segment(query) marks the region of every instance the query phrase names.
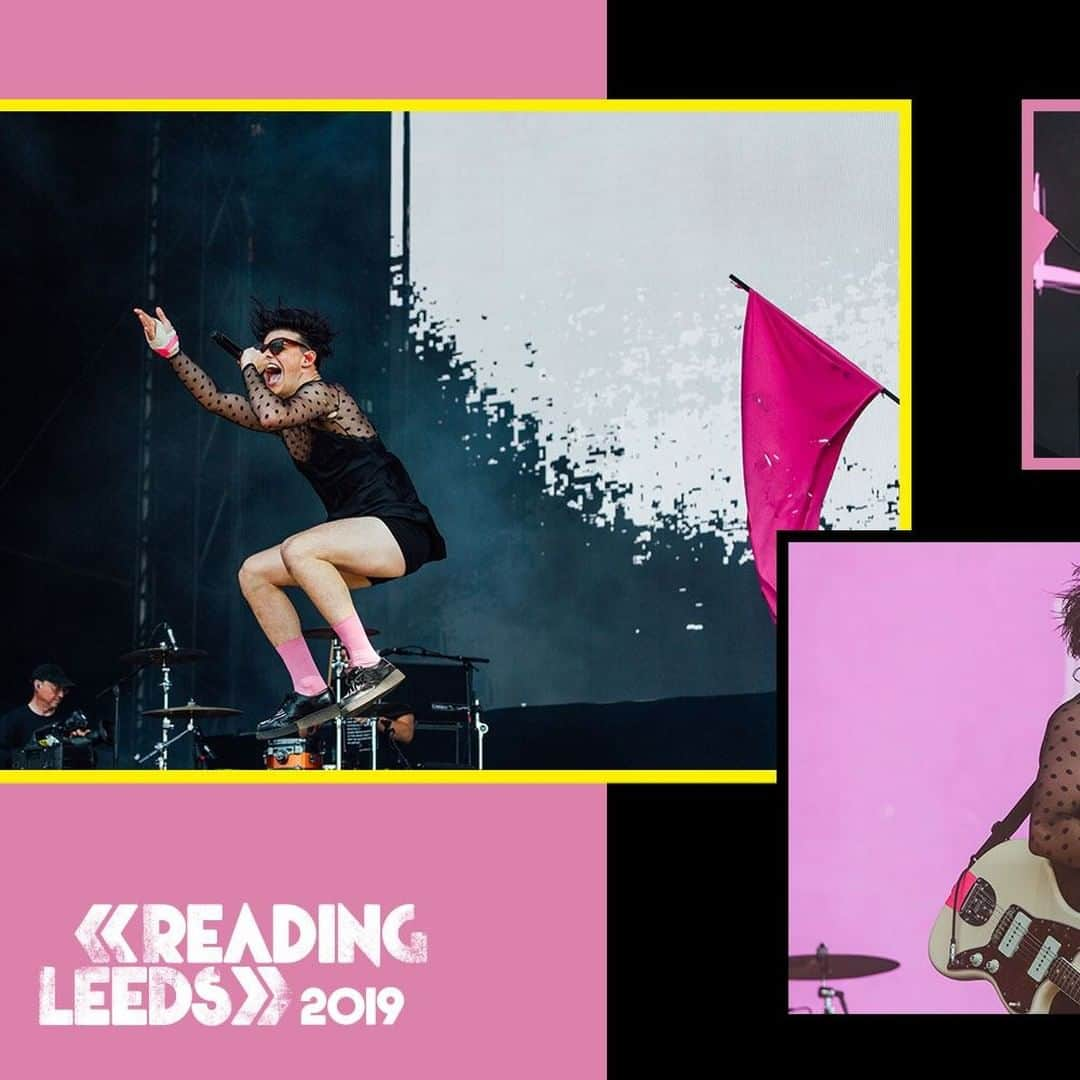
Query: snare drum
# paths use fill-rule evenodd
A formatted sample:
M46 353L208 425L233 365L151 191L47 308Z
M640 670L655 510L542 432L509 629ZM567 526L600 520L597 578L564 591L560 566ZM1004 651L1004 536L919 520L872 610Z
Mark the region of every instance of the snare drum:
M265 757L265 764L268 769L323 769L323 758L318 740L293 736L268 741Z

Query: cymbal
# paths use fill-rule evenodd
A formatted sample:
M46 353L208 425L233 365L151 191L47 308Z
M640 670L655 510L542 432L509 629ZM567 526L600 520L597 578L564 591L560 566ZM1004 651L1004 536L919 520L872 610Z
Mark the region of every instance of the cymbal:
M310 640L331 640L337 636L331 627L315 627L303 629L302 633L304 637ZM381 632L377 629L364 627L364 631L368 637L378 636Z
M821 962L817 955L792 956L788 958L789 971L788 980L833 980L868 976L893 970L900 966L898 961L878 957L858 955L845 955L828 953Z
M140 665L159 664L166 661L170 664L191 662L208 656L207 651L199 649L162 647L158 646L141 649L126 654L120 657L121 662Z
M144 710L142 715L149 717L221 717L241 715L241 710L225 707L204 706L191 703L187 705L172 707L165 709Z

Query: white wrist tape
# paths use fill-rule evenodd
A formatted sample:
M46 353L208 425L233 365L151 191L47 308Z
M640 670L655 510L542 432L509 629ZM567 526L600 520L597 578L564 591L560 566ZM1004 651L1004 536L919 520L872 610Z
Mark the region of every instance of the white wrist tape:
M153 337L149 342L150 348L159 355L167 358L176 354L179 350L179 339L176 331L159 320L155 319L155 332Z

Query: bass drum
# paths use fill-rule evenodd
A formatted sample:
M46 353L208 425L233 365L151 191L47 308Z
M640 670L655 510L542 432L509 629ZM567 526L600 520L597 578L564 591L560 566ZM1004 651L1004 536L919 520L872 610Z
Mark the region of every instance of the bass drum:
M319 770L323 769L323 756L318 738L304 738L295 736L268 741L265 756L266 769Z

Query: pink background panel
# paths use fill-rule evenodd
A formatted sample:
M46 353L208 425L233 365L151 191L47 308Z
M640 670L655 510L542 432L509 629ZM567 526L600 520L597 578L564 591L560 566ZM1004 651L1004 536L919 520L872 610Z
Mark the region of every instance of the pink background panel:
M10 12L5 20L5 61L0 76L0 97L267 97L276 98L365 97L602 97L606 91L606 5L598 0L556 0L529 6L497 0L459 0L453 4L427 0L405 4L316 0L300 5L273 0L264 3L193 0L179 7L155 8L129 0L109 0L91 5L28 4Z
M0 815L8 824L0 920L5 936L0 992L5 1071L11 1076L33 1076L47 1060L49 1075L82 1075L89 1061L100 1075L123 1078L225 1075L233 1064L266 1078L455 1075L484 1078L604 1075L606 1042L605 791L600 787L407 787L113 786L0 786ZM246 900L269 936L270 905L342 902L360 917L364 903L416 904L416 920L405 927L428 933L429 963L409 966L387 957L377 969L361 956L351 965L296 964L279 967L296 997L276 1027L202 1026L189 1017L172 1027L40 1027L37 1023L37 972L43 964L57 967L61 1006L70 1004L73 969L91 963L72 935L92 903L222 903L233 915ZM406 993L406 1006L394 1026L300 1026L299 992L310 984L324 988L397 985ZM127 933L134 949L140 935Z
M1055 707L1080 688L1067 682L1071 668L1056 630L1054 594L1068 582L1074 562L1080 562L1080 543L1026 544L939 544L894 541L790 544L789 652L790 955L813 953L823 941L832 952L879 955L902 962L894 972L833 984L845 991L852 1012L1005 1012L991 986L945 979L931 967L926 954L930 928L966 861L1034 779L1045 722ZM815 982L789 982L790 1003L822 1012Z

